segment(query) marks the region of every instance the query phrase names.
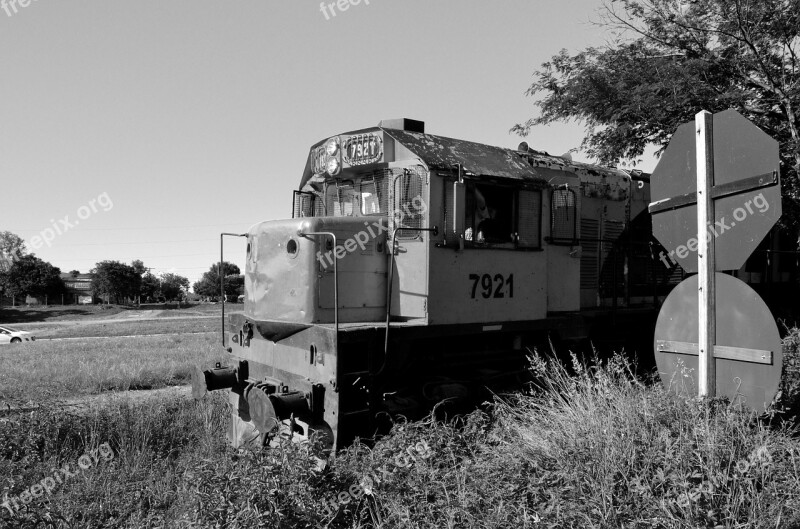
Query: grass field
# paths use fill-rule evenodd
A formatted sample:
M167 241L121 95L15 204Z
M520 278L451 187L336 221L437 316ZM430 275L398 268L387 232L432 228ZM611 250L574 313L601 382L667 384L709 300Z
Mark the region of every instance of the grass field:
M222 305L211 303L196 303L188 305L183 304L179 307L175 304L144 304L140 306L98 305L51 305L46 307L6 306L0 307L0 323L8 325L26 323L70 321L78 321L112 319L157 313L155 317L186 317L219 315ZM228 304L228 308L233 310L237 308L241 309L242 304Z
M633 379L623 361L615 360L603 367L581 368L571 377L561 366L545 366L540 372L543 384L534 395L522 395L452 423L428 421L396 425L394 432L371 447L358 444L339 454L322 470L308 445L287 444L261 453L236 452L226 447L222 433L228 420L224 394L215 394L198 403L187 399L167 398L141 406L120 402L78 416L47 408L0 420L0 490L9 496L9 508L0 509L0 525L7 527L67 527L108 528L172 527L377 528L646 528L795 528L800 526L800 444L788 429L776 428L722 402L707 403L677 398ZM21 495L67 464L75 471L80 457L107 442L113 451L113 460L101 461L56 485L50 493L23 504ZM423 444L430 449L423 458L408 449Z
M37 324L31 324L17 325L16 328L33 332L38 339L57 338L130 336L133 335L172 334L206 332L221 332L221 321L218 317L176 318L146 319L134 319L127 321L102 322L94 320L75 322L62 322L45 325Z
M0 401L34 401L94 394L106 391L123 391L133 389L149 389L189 383L191 367L195 365L211 366L218 361L224 361L224 354L217 334L194 335L164 336L53 341L43 341L0 348Z
M217 334L72 340L0 349L0 387L6 403L33 400L42 405L32 411L0 417L0 527L137 528L141 527L410 528L725 528L800 528L800 442L790 416L781 421L756 416L720 400L706 402L678 397L634 377L622 358L591 366L576 362L569 373L559 364L539 362L532 366L540 384L530 394L514 396L454 421L398 422L392 434L371 445L356 444L320 465L311 446L284 442L279 448L255 453L230 449L225 440L228 412L225 392L216 392L200 402L170 395L142 401L127 394L76 414L54 400L136 388L155 388L187 382L189 366L223 360ZM787 339L785 402L796 404L800 389L800 333L793 331ZM82 458L103 446L111 448L109 460ZM73 472L53 480L55 469L66 467ZM428 446L424 458L411 448Z

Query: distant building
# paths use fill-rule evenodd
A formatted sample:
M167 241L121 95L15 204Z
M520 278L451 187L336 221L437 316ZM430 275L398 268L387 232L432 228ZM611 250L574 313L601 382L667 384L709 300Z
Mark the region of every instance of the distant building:
M70 273L65 273L60 275L66 287L64 298L64 304L92 304L97 300L91 284L93 278L92 274L82 274L74 275Z

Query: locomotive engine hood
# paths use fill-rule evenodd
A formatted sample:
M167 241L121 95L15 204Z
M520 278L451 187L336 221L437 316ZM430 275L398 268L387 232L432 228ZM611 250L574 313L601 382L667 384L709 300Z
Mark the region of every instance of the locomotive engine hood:
M542 188L561 183L565 174L578 175L593 196L602 196L611 200L626 200L630 192L630 177L626 172L573 161L568 157L552 156L547 153L530 149L522 145L516 150L424 133L424 124L411 120L382 121L377 127L358 130L327 138L312 146L298 189L302 189L315 177L329 178L337 175L326 172L327 163L333 158L340 171L359 165L389 163L400 160L418 159L431 170L454 172L460 166L463 176L483 180L502 180L523 181L528 188ZM367 159L352 159L346 147L354 145L352 140L374 135L380 146L380 154ZM339 146L337 154L332 155L325 151L331 143Z
M333 262L335 256L341 289L339 303L341 321L379 321L385 305L385 282L386 262L384 252L387 219L383 217L323 217L268 221L257 224L249 230L247 262L245 270L245 313L256 320L302 323L306 324L332 321L334 305L333 294L334 269ZM337 236L335 246L332 237L312 234L323 232Z

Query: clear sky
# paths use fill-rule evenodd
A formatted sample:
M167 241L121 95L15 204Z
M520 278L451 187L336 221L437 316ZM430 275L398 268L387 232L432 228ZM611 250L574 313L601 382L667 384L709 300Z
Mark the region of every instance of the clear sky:
M291 191L297 187L311 144L336 133L376 125L382 119L408 117L425 121L428 133L511 147L522 141L508 129L533 114L532 101L523 95L535 68L564 47L572 51L605 42L602 30L589 23L601 3L595 0L368 0L342 11L313 0L104 0L31 0L26 7L3 0L11 16L0 9L0 228L24 237L29 250L63 270L88 271L98 260L142 260L157 273L172 271L196 280L217 258L220 231L243 232L256 221L291 217ZM525 140L536 149L558 154L580 145L582 127L574 123L537 129ZM244 245L229 244L228 259L242 266ZM51 241L35 250L31 242L44 232ZM648 156L642 168L651 171L656 162Z

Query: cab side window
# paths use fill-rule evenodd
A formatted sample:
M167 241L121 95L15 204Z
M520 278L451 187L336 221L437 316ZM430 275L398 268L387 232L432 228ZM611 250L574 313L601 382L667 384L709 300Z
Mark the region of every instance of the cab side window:
M392 193L392 208L390 218L392 228L403 226L397 232L397 239L416 239L421 240L422 232L418 229L423 227L427 207L423 199L425 184L425 172L422 168L418 167L407 168L393 178Z
M540 248L541 193L537 190L528 190L505 186L486 184L472 184L467 187L465 202L465 227L464 240L476 248Z

